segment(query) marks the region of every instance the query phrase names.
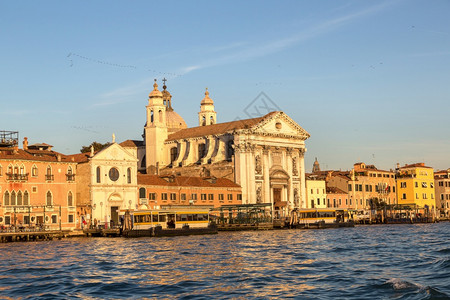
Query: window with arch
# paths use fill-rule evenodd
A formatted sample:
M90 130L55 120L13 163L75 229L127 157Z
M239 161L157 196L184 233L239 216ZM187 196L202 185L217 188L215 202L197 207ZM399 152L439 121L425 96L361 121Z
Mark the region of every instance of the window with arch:
M202 116L202 120L201 125L204 126L206 125L206 117L204 116Z
M19 174L19 168L16 164L16 166L14 166L14 174Z
M54 175L52 173L52 169L50 165L48 165L46 171L46 180L49 181L50 181L54 179Z
M33 177L37 177L38 175L38 169L36 165L33 165L32 170L32 175Z
M13 174L13 167L10 163L10 165L8 165L8 169L7 173L12 174Z
M214 124L214 118L212 115L210 118L210 124Z
M67 173L68 171L68 173L66 174L71 175L73 174L73 170L71 166L69 166L68 169Z
M11 192L10 205L15 206L16 204L16 195L15 191L13 191Z
M70 207L74 206L73 203L73 195L71 191L68 192L67 201L67 205Z
M101 176L101 171L100 167L97 167L96 170L96 181L97 183L101 183L101 178L100 174Z
M25 191L23 197L23 205L28 206L29 204L29 195L28 191Z
M154 113L152 109L150 112L150 122L153 123L154 121Z
M19 174L24 175L25 173L25 166L22 164L19 169Z
M159 110L158 115L159 113L158 119L159 117L158 121L160 122L163 122L163 117L162 110Z
M170 150L170 162L172 163L177 159L178 155L178 151L177 147L172 147Z
M127 183L130 184L131 184L131 168L128 168L127 171Z
M52 194L49 190L46 195L46 205L48 206L52 206Z
M10 195L8 191L5 191L4 198L4 204L5 206L9 206L10 204Z
M145 199L146 197L146 189L142 187L139 189L139 198L141 199Z
M17 196L17 204L18 206L22 206L23 202L22 192L20 191L18 191Z

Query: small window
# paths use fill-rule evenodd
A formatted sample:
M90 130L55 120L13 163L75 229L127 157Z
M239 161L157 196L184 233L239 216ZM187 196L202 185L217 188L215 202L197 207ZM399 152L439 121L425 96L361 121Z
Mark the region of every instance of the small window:
M101 171L100 167L97 167L96 170L96 181L97 183L101 183L101 178L100 174L101 176Z
M208 194L208 200L214 200L214 194Z
M227 197L228 200L231 201L233 200L233 194L228 194Z
M68 206L70 207L74 206L73 203L73 196L71 191L69 191L67 199Z
M28 206L29 204L29 195L28 191L26 191L24 192L23 201L23 205Z
M207 195L203 193L201 195L201 200L206 200Z
M182 193L180 197L182 201L185 201L186 199L186 194L184 193Z
M197 193L192 193L191 196L191 200L197 200Z
M146 193L146 189L142 187L139 189L139 198L141 199L145 199Z
M242 194L237 194L237 199L238 201L242 201Z
M149 200L156 200L156 193L149 193Z
M68 222L70 223L74 223L74 216L75 215L71 214L69 215L68 216Z
M162 201L163 200L167 200L167 193L162 193L161 196Z
M32 175L33 177L37 177L38 175L38 169L36 165L33 165L32 170Z
M46 201L46 205L48 206L52 206L52 195L50 191L47 192Z
M174 201L178 199L177 198L176 195L177 197L176 193L171 193L170 196L170 200Z
M52 224L56 224L57 222L57 215L52 215L52 219L51 220Z
M127 171L127 183L130 184L132 183L131 176L131 168L128 168Z
M224 194L219 194L218 198L219 197L218 199L221 201L225 200L224 199Z

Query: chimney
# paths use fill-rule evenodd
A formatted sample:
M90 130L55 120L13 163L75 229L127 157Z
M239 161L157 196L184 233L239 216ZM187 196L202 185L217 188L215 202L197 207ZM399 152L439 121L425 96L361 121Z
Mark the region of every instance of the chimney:
M61 162L61 156L59 153L57 156L57 161L60 162Z
M24 137L23 144L23 150L28 150L28 141L27 137Z

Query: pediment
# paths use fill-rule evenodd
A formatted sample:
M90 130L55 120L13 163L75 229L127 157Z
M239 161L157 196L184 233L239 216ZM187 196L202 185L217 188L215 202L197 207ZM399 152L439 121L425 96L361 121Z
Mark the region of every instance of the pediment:
M310 137L309 133L300 126L288 116L282 112L278 112L263 120L253 127L254 133L259 133L264 135L283 136L287 136L300 138L304 140Z
M275 169L271 171L269 176L271 180L272 179L279 179L288 180L290 177L288 173L282 169Z
M136 157L135 157L126 150L123 147L116 143L114 143L107 147L96 153L92 160L98 160L119 161L125 161L136 162L138 161Z

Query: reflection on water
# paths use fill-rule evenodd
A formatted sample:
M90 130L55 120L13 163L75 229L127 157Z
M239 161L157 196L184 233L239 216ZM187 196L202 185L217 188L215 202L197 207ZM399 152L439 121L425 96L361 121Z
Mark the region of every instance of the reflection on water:
M342 298L447 299L450 294L450 286L445 278L450 278L450 223L439 224L375 226L322 230L294 230L224 233L216 235L167 238L145 238L133 239L111 238L77 238L58 241L0 244L0 298L78 298L82 299L115 298L230 298Z

